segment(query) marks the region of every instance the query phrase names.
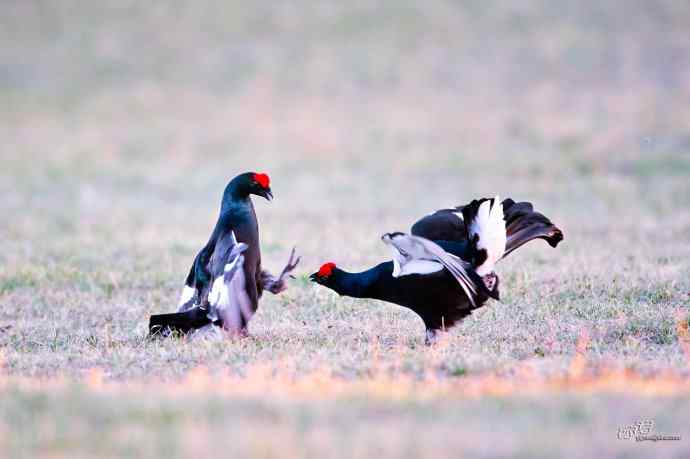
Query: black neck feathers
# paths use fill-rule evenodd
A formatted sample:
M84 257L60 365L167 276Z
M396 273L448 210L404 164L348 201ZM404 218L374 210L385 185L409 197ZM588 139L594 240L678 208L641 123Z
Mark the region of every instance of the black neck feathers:
M239 176L228 183L224 192L221 204L221 215L229 212L236 207L248 206L251 202L250 197L250 189L244 182L246 181Z
M350 273L345 271L339 270L334 271L332 278L328 281L328 286L342 296L346 296L358 298L377 298L378 285L381 277L387 274L389 277L392 270L392 263L383 263L373 268L363 272L357 273Z

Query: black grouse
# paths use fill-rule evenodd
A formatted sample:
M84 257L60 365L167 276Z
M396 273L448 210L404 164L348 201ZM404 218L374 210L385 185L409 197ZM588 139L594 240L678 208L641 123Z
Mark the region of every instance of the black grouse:
M157 315L152 316L149 323L149 330L152 335L166 335L173 331L185 333L214 324L233 334L246 335L248 323L258 308L258 302L265 289L276 295L286 289L286 276L295 269L299 261L293 248L288 264L277 278L262 268L258 224L254 207L250 195L262 196L270 201L273 197L271 189L269 175L250 172L236 176L226 187L222 199L219 218L209 240L196 257L188 274L180 300L177 313Z
M382 263L364 272L352 273L340 269L333 263L326 263L310 277L312 281L327 287L344 296L375 299L393 303L409 308L421 317L426 327L426 344L433 344L439 330L448 329L486 303L489 298L499 299L499 279L494 270L495 263L529 241L538 238L545 240L554 248L563 240L563 233L545 216L533 210L533 204L506 199L501 203L497 197L490 199L483 198L453 209L443 209L423 218L414 224L410 235L399 233L384 234L381 240L392 248L393 260Z

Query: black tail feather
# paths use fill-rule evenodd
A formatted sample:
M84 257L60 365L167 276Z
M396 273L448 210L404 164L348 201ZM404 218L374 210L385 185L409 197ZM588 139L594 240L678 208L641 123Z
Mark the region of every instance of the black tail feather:
M199 307L195 307L187 311L176 313L152 315L149 322L149 332L150 336L167 336L173 333L178 333L185 334L205 326L212 322L207 316L208 311Z
M504 258L513 251L530 241L536 239L544 239L550 246L555 248L564 238L561 230L557 227L546 217L542 214L534 211L531 203L525 202L516 203L509 198L503 201L504 218L506 222L506 228L507 240Z

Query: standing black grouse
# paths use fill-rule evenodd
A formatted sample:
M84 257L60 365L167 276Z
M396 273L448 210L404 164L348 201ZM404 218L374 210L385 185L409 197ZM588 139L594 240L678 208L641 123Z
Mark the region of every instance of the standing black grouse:
M246 334L248 324L258 307L258 302L265 289L276 295L286 289L286 276L295 269L299 261L293 249L288 263L278 278L262 270L258 222L250 195L260 196L270 201L273 197L269 178L267 174L249 172L239 175L229 182L224 192L218 220L208 242L196 256L186 280L179 304L177 313L151 316L148 329L152 335L166 335L173 331L185 333L212 325L217 325L229 332L241 335Z
M563 233L545 216L533 210L532 204L507 199L502 202L497 198L475 200L465 206L441 210L420 220L413 225L411 235L400 233L383 234L382 241L392 248L393 260L359 273L350 273L337 268L334 263L326 263L310 277L312 281L325 286L344 296L375 299L394 303L411 309L421 317L426 327L426 344L434 343L438 331L451 327L476 309L484 305L489 298L499 299L499 279L494 270L495 263L529 241L538 238L545 240L554 248L563 240Z

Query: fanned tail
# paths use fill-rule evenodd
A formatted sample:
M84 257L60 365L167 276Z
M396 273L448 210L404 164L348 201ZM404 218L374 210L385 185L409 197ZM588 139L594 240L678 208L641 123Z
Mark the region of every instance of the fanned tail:
M564 238L562 231L556 226L545 216L539 212L535 212L531 203L527 202L516 202L509 198L503 201L503 208L507 237L504 258L515 250L531 240L538 239L544 239L550 246L555 248Z

